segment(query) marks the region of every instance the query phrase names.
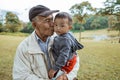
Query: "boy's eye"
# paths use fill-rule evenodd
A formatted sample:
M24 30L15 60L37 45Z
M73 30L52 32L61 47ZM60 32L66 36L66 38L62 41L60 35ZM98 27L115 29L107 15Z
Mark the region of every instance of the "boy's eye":
M61 27L64 27L64 25L61 25Z
M54 24L54 26L57 26L57 24Z

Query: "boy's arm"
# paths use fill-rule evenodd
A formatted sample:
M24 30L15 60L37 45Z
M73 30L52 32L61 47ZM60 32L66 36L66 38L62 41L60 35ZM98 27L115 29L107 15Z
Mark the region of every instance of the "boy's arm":
M72 71L68 74L67 75L68 80L73 80L76 76L77 78L77 73L79 69L80 65L79 62L80 64L79 57L77 54L77 61Z
M77 61L72 71L68 74L63 74L56 79L56 80L60 80L64 78L64 80L75 80L73 79L77 78L77 73L79 69L80 65L79 64L79 56L77 56Z
M56 71L60 69L61 69L62 66L65 66L66 63L69 58L71 49L71 44L69 39L62 37L64 38L59 38L59 42L57 41L56 40L56 45L59 45L59 49L58 53L54 53L54 54L58 54L59 52L59 55L56 61L55 62L54 66L53 64L53 69ZM53 48L54 48L54 47L53 46Z

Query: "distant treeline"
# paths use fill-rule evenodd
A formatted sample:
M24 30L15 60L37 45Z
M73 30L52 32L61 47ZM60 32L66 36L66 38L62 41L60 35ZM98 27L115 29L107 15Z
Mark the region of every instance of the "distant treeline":
M4 21L4 23L0 21L0 32L18 32L31 33L33 30L33 28L30 22L26 22L26 23L19 20L19 19L16 14L12 13L13 12L8 12L6 15L6 17ZM91 16L85 19L85 23L83 24L73 21L74 22L73 25L73 29L71 30L75 31L79 31L80 29L83 30L90 30L99 29L108 28L108 18L104 16Z
M103 16L105 17L101 16L92 16L88 18L87 18L85 23L83 24L77 23L73 23L73 30L81 30L79 29L84 30L90 30L99 29L108 28L108 21L107 17Z

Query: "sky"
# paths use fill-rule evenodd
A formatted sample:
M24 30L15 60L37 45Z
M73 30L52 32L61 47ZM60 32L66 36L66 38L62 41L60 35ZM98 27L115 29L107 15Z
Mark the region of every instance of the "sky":
M69 10L71 7L72 6L75 4L80 3L84 1L89 1L93 7L98 8L102 8L103 6L103 2L107 1L105 0L0 0L0 9L11 11L17 12L18 14L19 19L23 21L27 22L29 21L28 17L28 13L30 8L36 5L40 5L38 4L44 5L48 7L53 10L58 10L62 11L69 12Z

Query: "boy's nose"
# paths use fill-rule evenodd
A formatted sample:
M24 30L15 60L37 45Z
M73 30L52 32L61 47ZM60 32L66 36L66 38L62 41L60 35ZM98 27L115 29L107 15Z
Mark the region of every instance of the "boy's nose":
M58 31L60 28L61 27L57 27Z

